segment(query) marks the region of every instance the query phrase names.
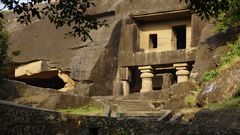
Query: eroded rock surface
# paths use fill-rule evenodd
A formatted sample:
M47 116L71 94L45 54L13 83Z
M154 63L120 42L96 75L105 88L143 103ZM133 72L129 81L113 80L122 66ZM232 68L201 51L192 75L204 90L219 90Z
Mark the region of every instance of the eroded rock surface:
M196 60L190 75L191 79L191 81L194 81L198 83L202 83L202 79L201 78L204 73L213 69L214 69L219 66L219 62L222 55L226 53L227 51L226 43L229 42L236 40L240 32L240 29L238 28L232 28L226 32L218 33L213 31L215 27L213 24L209 23L208 23L201 32L200 40L198 46L198 48L196 54Z
M240 62L235 63L235 64L228 68L224 71L217 77L211 81L209 82L204 83L202 87L202 90L198 97L199 99L199 103L202 105L209 103L213 103L218 102L235 97L236 96L239 94L239 90L240 80L239 81L240 73Z
M4 80L1 85L0 90L0 100L2 100L14 102L19 104L37 108L52 109L50 110L60 109L73 108L83 106L87 104L93 100L90 98L77 95L74 95L69 93L65 93L59 92L53 89L49 89L36 87L27 85L25 83L14 81L8 80Z

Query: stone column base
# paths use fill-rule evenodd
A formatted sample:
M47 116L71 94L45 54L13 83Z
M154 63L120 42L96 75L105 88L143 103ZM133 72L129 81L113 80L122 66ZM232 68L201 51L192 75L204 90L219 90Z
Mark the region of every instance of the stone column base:
M189 80L189 75L190 73L187 68L188 64L186 63L182 63L180 64L174 64L175 69L176 67L177 73L176 71L177 79L177 83L185 82Z
M139 67L139 69L141 72L142 73L140 77L142 78L142 87L140 91L141 93L145 92L149 92L153 91L153 86L152 79L154 76L152 72L152 67L150 66L145 66L143 67Z

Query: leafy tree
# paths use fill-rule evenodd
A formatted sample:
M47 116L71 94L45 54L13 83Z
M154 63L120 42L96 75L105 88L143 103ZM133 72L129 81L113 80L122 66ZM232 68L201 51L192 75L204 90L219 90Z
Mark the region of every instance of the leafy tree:
M9 10L13 10L13 12L18 14L19 15L18 20L19 22L27 24L31 23L33 17L38 17L36 18L40 19L46 16L49 18L50 22L55 24L57 28L61 27L65 25L72 27L72 30L67 33L68 34L75 37L75 36L79 36L84 41L85 41L92 38L89 34L90 30L97 29L103 26L107 26L107 24L105 20L101 21L92 16L87 13L87 9L88 9L95 6L95 4L90 0L60 0L56 1L46 0L30 0L27 2L21 2L18 0L1 0L1 3L5 5L4 9L5 8L8 8ZM2 13L0 17L3 17Z
M191 12L196 14L202 18L203 19L211 20L212 19L216 20L218 23L218 29L222 31L226 31L229 27L230 26L235 26L235 27L240 25L240 0L184 0L186 2L188 7L191 11ZM184 1L182 0L180 0L180 1Z

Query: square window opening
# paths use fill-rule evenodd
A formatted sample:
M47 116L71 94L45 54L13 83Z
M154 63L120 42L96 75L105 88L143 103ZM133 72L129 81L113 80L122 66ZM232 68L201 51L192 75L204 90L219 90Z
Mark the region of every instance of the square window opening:
M158 44L157 38L157 34L150 34L149 37L149 48L157 48L157 42Z
M182 25L180 26L174 26L172 27L173 33L173 37L174 35L173 40L175 45L177 49L186 49L186 25Z

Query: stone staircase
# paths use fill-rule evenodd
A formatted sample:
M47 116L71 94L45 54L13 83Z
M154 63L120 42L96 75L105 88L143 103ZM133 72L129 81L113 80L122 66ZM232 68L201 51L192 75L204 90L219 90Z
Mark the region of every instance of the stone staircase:
M150 119L154 118L154 119L163 117L169 117L172 113L173 112L169 110L165 110L161 109L162 105L163 104L159 101L145 100L138 100L124 99L117 97L110 97L102 99L101 97L94 98L104 104L105 108L105 114L106 116L117 117L125 117L138 119L139 118L145 118Z
M163 107L167 102L167 100L162 98L146 98L144 99L138 98L142 95L131 95L131 97L116 96L102 97L92 97L95 99L99 102L101 102L105 109L105 116L116 117L120 118L141 119L151 120L166 121L187 121L193 118L195 114L198 110L194 109L186 109L188 108L177 110L167 110L163 109ZM132 97L135 96L134 98Z

